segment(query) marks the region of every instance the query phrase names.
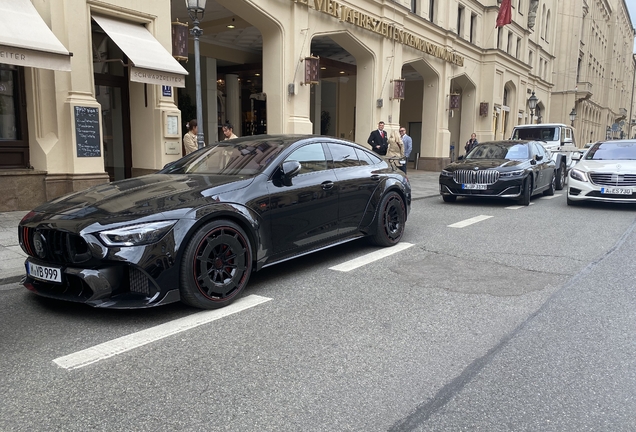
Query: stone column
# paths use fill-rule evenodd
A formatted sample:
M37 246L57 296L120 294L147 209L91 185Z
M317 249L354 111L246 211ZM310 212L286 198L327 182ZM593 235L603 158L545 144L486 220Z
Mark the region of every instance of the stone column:
M226 74L226 80L225 84L226 88L226 116L228 120L233 126L233 130L237 136L243 136L242 126L240 104L240 84L238 80L238 75L234 74Z

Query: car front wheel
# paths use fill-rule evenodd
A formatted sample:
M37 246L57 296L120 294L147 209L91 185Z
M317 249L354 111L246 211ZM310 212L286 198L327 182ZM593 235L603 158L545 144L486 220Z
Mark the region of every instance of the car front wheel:
M251 246L248 238L244 231L236 223L226 220L218 220L206 224L195 233L186 248L182 262L180 292L182 301L192 306L205 309L214 309L226 306L239 296L247 284L252 270L252 263Z
M404 202L399 194L395 192L389 192L384 197L381 202L376 219L376 231L372 238L373 243L382 246L392 246L398 243L401 239L403 235L405 226L406 214Z
M527 177L522 186L522 192L520 196L518 201L520 205L527 206L530 204L532 181L530 177Z
M557 175L556 190L561 190L564 188L566 180L566 167L564 163L562 163L557 171Z

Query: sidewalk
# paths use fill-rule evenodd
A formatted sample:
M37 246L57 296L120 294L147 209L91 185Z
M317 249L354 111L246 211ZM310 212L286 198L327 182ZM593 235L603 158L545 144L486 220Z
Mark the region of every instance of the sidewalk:
M0 212L0 285L19 282L25 274L25 270L24 263L26 256L19 245L18 238L18 225L23 216L29 211L15 211L13 212ZM438 184L439 172L421 171L416 171L410 168L407 174L412 186L412 197L414 200L439 195L439 188Z

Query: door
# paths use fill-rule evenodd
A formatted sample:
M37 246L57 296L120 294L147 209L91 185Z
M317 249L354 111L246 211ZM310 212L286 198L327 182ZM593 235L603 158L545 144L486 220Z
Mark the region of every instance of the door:
M300 162L302 166L300 173L292 178L292 185L286 185L271 180L267 183L270 196L270 210L269 214L274 252L278 255L300 249L306 249L325 241L337 235L338 225L338 189L336 185L336 178L333 170L328 168L327 161L322 144L318 143L311 143L299 148L289 155L285 160L294 160Z
M411 153L409 157L409 161L414 161L418 154L421 154L421 142L422 122L409 122L408 130L408 134L412 139L412 149Z
M131 145L130 117L128 83L126 76L119 76L100 74L95 74L95 88L96 100L101 104L104 156L104 167L109 176L111 181L124 179L131 177L132 158Z

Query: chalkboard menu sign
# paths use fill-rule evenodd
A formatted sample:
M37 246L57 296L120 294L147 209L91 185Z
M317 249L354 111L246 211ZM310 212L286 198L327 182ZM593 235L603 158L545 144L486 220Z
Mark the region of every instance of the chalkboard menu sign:
M100 146L101 142L100 135L99 109L95 107L74 106L75 127L77 152L77 157L101 157L101 152Z

